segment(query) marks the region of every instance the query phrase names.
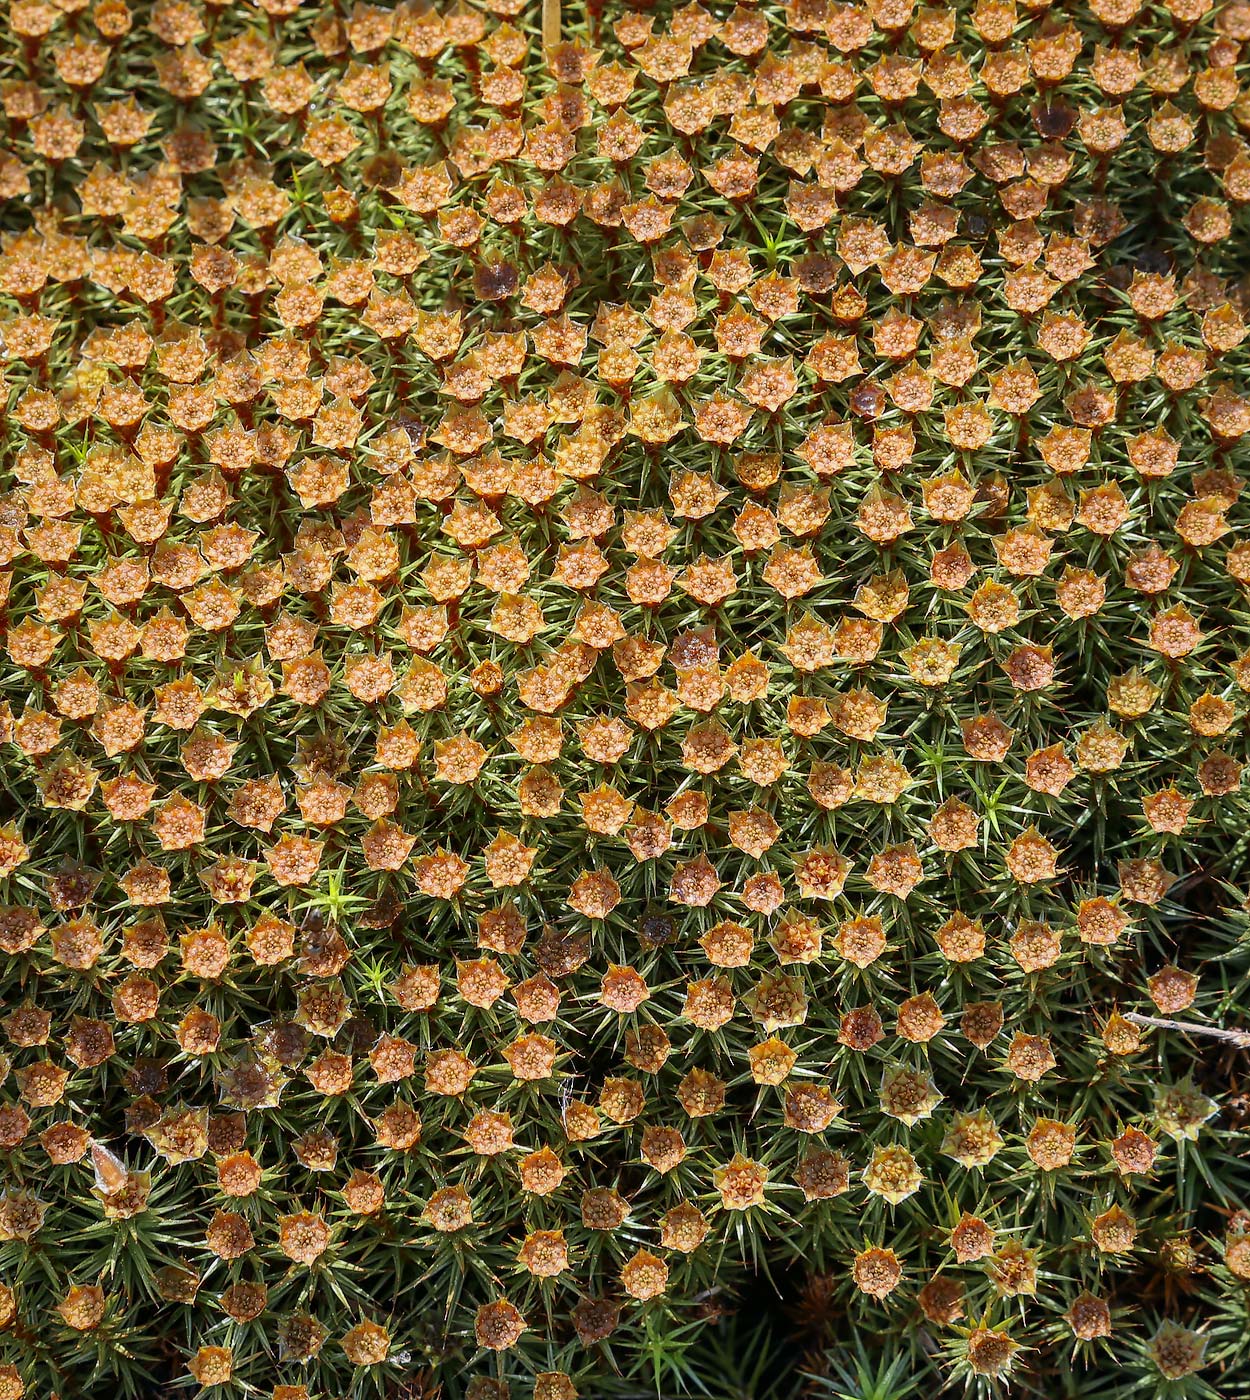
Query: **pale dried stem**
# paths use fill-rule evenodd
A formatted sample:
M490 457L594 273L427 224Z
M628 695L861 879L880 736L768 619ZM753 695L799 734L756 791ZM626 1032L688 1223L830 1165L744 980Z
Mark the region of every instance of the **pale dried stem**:
M1209 1037L1227 1042L1242 1048L1250 1048L1250 1033L1225 1029L1198 1023L1155 1017L1129 1011L1123 1018L1139 1026L1177 1031L1183 1033Z
M542 36L544 49L550 51L561 43L561 0L543 0L542 9Z

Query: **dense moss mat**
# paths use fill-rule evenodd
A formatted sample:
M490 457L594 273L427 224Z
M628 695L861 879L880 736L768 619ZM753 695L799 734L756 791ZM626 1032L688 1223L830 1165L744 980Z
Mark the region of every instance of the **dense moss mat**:
M1051 1397L1250 1396L1245 749L1250 650L1245 490L1250 310L1250 5L1207 0L708 5L340 4L8 0L0 29L0 324L6 413L0 426L0 1400L209 1394L284 1400L847 1396L891 1400L948 1389Z

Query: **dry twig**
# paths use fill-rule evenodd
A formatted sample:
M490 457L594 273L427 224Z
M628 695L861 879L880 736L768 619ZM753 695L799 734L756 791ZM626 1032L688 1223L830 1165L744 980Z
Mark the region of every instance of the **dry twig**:
M1250 1048L1250 1033L1231 1030L1199 1023L1155 1017L1133 1012L1127 1012L1124 1019L1140 1026L1170 1030L1218 1039L1235 1045L1241 1048Z

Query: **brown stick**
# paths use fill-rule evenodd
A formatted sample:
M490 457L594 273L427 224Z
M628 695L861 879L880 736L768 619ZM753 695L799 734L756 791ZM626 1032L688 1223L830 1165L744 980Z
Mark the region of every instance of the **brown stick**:
M1225 1029L1192 1022L1160 1018L1128 1011L1123 1018L1139 1026L1178 1031L1183 1033L1209 1037L1225 1041L1243 1048L1250 1048L1250 1033Z
M549 52L558 46L561 40L561 0L543 0L542 9L542 35L544 50Z

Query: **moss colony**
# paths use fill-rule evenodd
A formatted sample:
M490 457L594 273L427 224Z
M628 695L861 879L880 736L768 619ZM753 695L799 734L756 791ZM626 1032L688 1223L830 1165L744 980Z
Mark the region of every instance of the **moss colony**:
M208 1394L286 1400L848 1395L889 1400L946 1387L1049 1397L1250 1396L1250 1134L1245 727L1250 665L1245 479L1250 412L1250 5L1189 0L915 6L906 0L567 6L555 37L535 4L7 0L2 27L0 597L0 988L0 1400Z

